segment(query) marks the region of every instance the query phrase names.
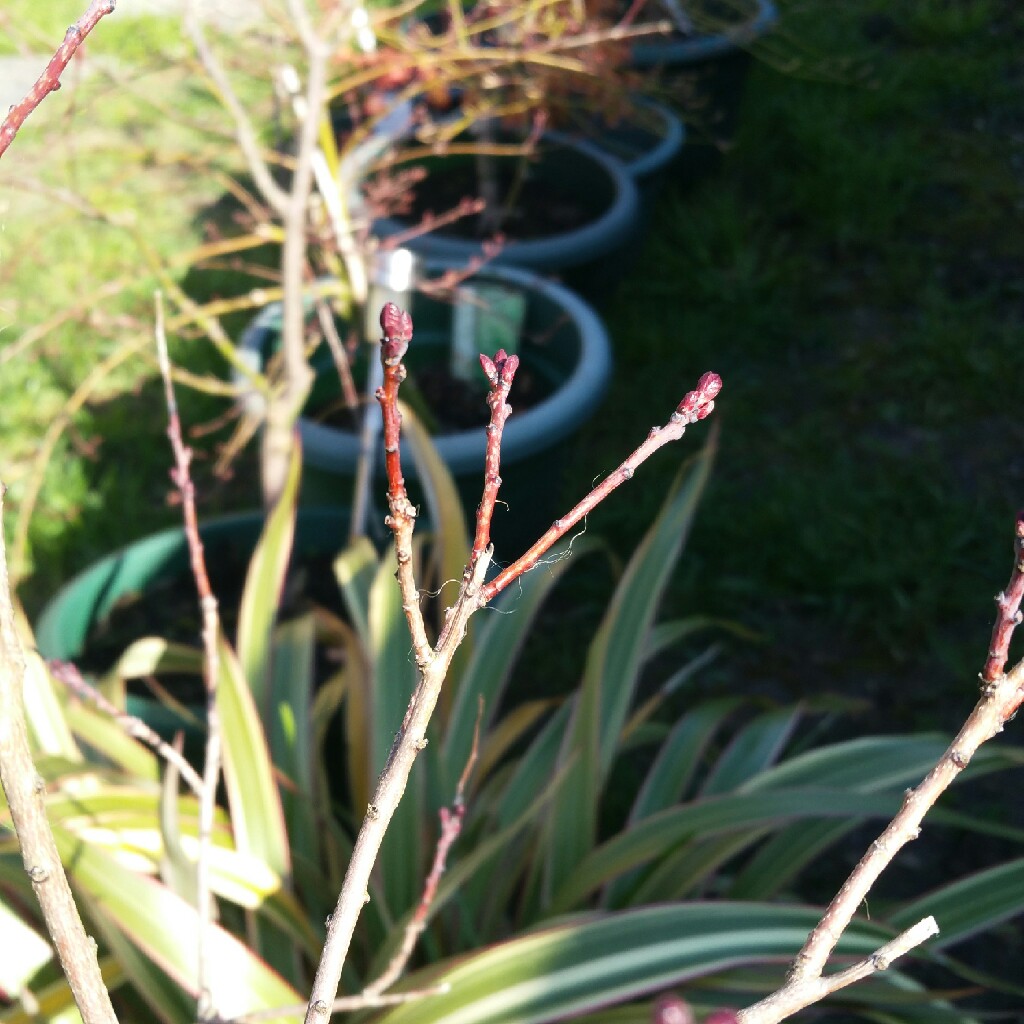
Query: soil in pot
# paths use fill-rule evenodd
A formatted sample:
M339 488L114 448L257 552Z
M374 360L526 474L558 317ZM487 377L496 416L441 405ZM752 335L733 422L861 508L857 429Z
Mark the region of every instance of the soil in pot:
M558 146L542 143L539 152L530 156L495 156L487 158L486 163L494 175L496 193L500 198L500 209L462 217L438 230L441 235L472 241L488 239L498 232L515 241L530 241L576 230L594 221L604 213L615 199L614 182L595 173L585 189L571 169L578 161L574 154ZM427 173L416 186L409 209L402 219L412 224L420 223L428 214L441 215L456 209L465 199L482 197L483 191L479 174L480 159L475 155L454 154L447 156L426 158L413 164Z
M402 386L401 398L411 406L432 435L437 436L486 426L489 420L486 382L481 369L477 378L466 380L456 375L449 366L449 340L440 334L417 332L415 349L411 348L406 358L410 374ZM532 360L528 363L522 361L516 375L510 400L513 416L540 403L553 393L560 379L552 366ZM337 391L335 378L325 366L326 383L311 399L305 414L312 421L346 430L359 430L358 418L344 403ZM358 360L353 367L354 378L361 392L366 371L365 360ZM328 353L320 352L313 357L316 368Z

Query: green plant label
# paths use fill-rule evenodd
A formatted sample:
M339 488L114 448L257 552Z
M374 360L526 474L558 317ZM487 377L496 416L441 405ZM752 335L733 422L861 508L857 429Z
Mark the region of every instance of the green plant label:
M480 284L464 285L458 289L453 319L451 359L451 371L454 377L485 388L486 380L480 370L479 353L485 353L492 356L501 348L509 355L517 352L526 309L526 297L521 291L497 284Z

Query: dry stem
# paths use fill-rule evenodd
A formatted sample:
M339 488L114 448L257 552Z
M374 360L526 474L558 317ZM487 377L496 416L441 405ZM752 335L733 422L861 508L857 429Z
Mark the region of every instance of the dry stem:
M164 741L152 728L141 719L119 709L98 690L85 681L77 667L73 663L51 660L46 664L53 677L62 683L81 699L87 701L114 720L125 733L147 745L177 770L194 794L199 797L203 790L202 780L180 751Z
M0 528L0 782L3 786L22 853L24 865L41 908L47 929L85 1024L116 1024L116 1018L99 968L96 943L84 929L47 820L44 797L46 784L33 765L24 714L23 697L25 658L16 629L7 573L3 532ZM6 488L0 482L0 527L2 522L3 500Z
M197 908L197 971L196 984L198 995L197 1017L201 1020L207 1019L213 1009L208 983L206 941L213 917L210 858L217 788L220 776L222 739L217 701L217 685L219 674L219 644L220 628L217 600L209 583L203 547L199 534L194 487L190 475L191 450L183 442L180 421L172 384L165 332L162 298L157 292L155 334L168 414L167 433L176 459L172 477L181 493L184 522L192 569L198 591L202 622L207 731L202 784L199 801L198 846L196 866Z
M115 9L116 0L93 0L85 14L67 30L64 40L57 49L33 87L22 101L11 107L0 127L0 157L7 150L21 126L27 118L48 94L61 88L60 77L70 61L88 35L99 21Z

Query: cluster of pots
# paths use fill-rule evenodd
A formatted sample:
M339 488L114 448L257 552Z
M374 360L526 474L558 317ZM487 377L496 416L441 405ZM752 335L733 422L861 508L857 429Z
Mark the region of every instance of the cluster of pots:
M539 158L531 163L531 184L551 208L550 190L566 189L591 204L586 217L572 226L507 240L466 282L475 293L513 293L521 375L535 381L535 397L508 420L502 437L502 497L512 512L494 525L499 557L510 558L547 526L556 513L557 487L538 488L537 481L555 481L567 441L598 408L611 376L613 356L607 332L595 307L613 288L639 248L659 186L668 174L691 176L690 149L683 123L671 106L642 97L632 105L637 116L606 125L585 139L553 132L540 137ZM125 549L73 580L45 611L39 624L38 645L47 658L75 658L85 641L88 623L99 619L123 593L141 588L143 576L183 547L179 532L143 541L144 555ZM308 412L300 421L303 455L302 504L307 507L348 502L360 452L358 429L319 422L314 403L327 401L338 377L326 352L313 355L314 369L323 364ZM772 26L776 12L770 0L750 0L753 16L728 33L634 44L633 61L638 68L658 69L663 83L675 76L697 82L736 75L747 44ZM486 420L478 425L435 433L434 442L459 487L468 516L479 499ZM415 253L420 273L427 278L465 267L481 253L478 240L440 229L403 243ZM418 293L409 298L422 358L447 362L458 307ZM245 357L257 368L275 351L281 312L277 304L264 308L249 325L239 342ZM373 233L383 240L405 233L410 224L398 219L379 219ZM733 81L722 95L721 131L730 130L737 92ZM410 458L403 462L415 490L415 471Z

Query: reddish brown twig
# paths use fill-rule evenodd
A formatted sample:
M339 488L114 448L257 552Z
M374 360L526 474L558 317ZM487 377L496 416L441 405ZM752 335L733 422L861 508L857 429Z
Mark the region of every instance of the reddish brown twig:
M487 401L490 411L490 420L487 429L484 475L482 498L477 510L475 535L470 560L475 562L490 544L490 529L494 507L501 482L500 472L500 459L501 441L505 422L512 411L506 400L520 360L517 355L507 355L504 349L500 349L492 359L484 354L480 353L480 362L490 386Z
M1024 592L1024 509L1017 513L1015 533L1015 560L1009 583L1005 589L996 596L997 616L993 629L987 659L981 673L981 679L986 684L994 684L1003 674L1009 655L1009 645L1014 630L1022 620L1020 607Z
M486 205L482 199L466 197L456 207L442 214L426 212L416 224L405 230L389 237L383 247L389 249L396 249L421 236L433 232L442 227L455 222L465 217L481 213Z
M0 158L7 150L21 126L27 118L48 94L59 89L61 85L60 78L68 64L83 42L98 22L115 9L116 0L92 0L87 12L67 30L64 39L31 89L22 101L12 107L0 126Z
M389 513L386 522L394 533L399 579L403 595L416 595L414 600L406 600L404 610L410 627L417 664L422 665L429 656L430 647L419 606L418 595L412 567L412 537L417 511L409 499L401 467L400 448L402 418L398 406L398 390L407 373L402 360L412 338L413 326L411 316L393 303L386 303L379 318L382 331L381 360L384 376L383 383L376 393L382 412L386 478L388 482L387 494Z
M722 380L716 373L708 372L701 377L695 390L688 392L665 425L652 428L645 442L639 447L613 472L596 487L565 516L557 520L523 555L484 586L482 597L485 602L489 601L523 573L531 569L550 548L610 493L632 477L637 467L664 445L681 438L688 426L707 417L714 408L714 400L722 386Z
M206 959L206 934L212 923L213 901L210 879L210 861L216 794L220 774L222 741L217 696L220 626L217 601L208 579L195 502L195 490L190 474L192 450L184 444L173 386L165 333L162 298L159 291L156 296L156 315L155 334L168 414L167 434L174 454L175 466L170 475L181 493L185 532L202 615L202 639L204 650L204 678L206 693L207 730L202 787L200 796L197 863L197 964L198 1020L206 1019L211 1011Z

